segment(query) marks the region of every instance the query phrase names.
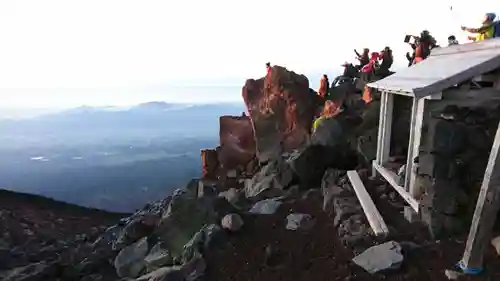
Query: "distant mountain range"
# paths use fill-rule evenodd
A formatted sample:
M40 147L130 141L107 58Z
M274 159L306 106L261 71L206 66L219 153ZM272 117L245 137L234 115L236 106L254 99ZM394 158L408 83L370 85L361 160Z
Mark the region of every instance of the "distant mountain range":
M0 120L0 149L4 144L12 143L16 146L23 145L38 145L41 141L45 145L59 145L63 142L76 145L82 143L87 144L114 140L121 143L126 143L140 141L146 141L160 137L169 139L209 137L218 137L218 116L223 115L240 115L245 109L243 104L224 103L216 104L200 104L196 105L184 104L171 104L163 102L150 102L131 107L80 107L26 119L8 119Z
M0 187L20 191L44 195L72 203L116 211L128 212L155 198L167 194L174 188L182 187L189 179L200 175L200 149L214 147L218 144L219 122L219 115L240 115L245 109L244 104L173 104L162 102L149 102L130 107L92 107L84 106L22 119L0 119Z

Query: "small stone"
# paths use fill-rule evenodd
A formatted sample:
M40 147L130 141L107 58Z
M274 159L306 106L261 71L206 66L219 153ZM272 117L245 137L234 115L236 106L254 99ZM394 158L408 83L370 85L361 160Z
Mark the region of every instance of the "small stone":
M250 210L249 212L253 214L270 215L274 214L278 209L282 203L282 202L275 198L270 198L272 199L266 199L258 202L254 204L254 205Z
M363 268L368 272L372 274L385 270L392 269L398 269L401 265L404 258L401 252L402 249L400 244L393 241L371 247L361 254L353 258L353 262L359 266Z
M500 236L497 237L493 239L492 238L491 244L492 242L493 247L495 247L497 254L500 255Z
M243 225L244 223L240 215L236 214L227 214L227 215L223 217L221 224L223 228L233 232L239 231Z
M297 213L293 214L289 214L286 219L287 220L286 229L289 230L296 230L300 229L303 230L307 230L311 229L314 225L315 221L311 216L307 214L302 214Z
M457 280L462 274L463 276L463 273L451 270L447 270L449 269L445 270L445 274L448 279L451 280Z

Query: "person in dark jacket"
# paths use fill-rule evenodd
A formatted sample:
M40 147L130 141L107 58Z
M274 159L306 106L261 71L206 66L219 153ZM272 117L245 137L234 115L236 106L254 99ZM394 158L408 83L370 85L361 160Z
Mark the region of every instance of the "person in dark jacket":
M379 76L384 77L388 76L390 74L390 70L389 70L393 63L393 56L392 51L389 47L385 47L383 51L381 52L380 56L382 60L376 74Z
M362 54L359 54L355 48L354 51L360 64L357 66L359 70L360 69L364 66L369 63L370 59L369 53L369 49L368 48L364 48Z

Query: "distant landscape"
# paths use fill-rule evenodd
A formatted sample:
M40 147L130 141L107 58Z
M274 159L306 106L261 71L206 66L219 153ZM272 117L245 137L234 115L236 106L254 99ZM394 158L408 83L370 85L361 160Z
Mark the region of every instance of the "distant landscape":
M173 189L183 187L190 178L197 177L201 174L200 149L216 147L218 143L219 115L238 115L245 110L244 105L235 103L205 104L192 105L186 104L172 104L161 102L150 102L127 108L119 107L81 107L57 112L45 113L27 118L0 118L0 188L38 194L75 204L114 211L130 212L148 202L170 194Z

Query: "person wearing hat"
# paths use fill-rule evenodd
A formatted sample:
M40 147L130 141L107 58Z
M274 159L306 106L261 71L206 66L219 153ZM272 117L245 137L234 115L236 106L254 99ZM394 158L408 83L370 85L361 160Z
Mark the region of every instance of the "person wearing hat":
M478 28L471 28L463 26L460 28L464 31L471 32L469 33L478 34L475 36L468 36L468 39L474 41L481 41L487 39L493 38L495 31L495 22L496 14L494 13L486 13L484 16L482 23L482 26Z

